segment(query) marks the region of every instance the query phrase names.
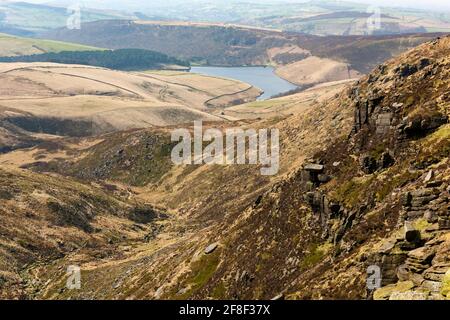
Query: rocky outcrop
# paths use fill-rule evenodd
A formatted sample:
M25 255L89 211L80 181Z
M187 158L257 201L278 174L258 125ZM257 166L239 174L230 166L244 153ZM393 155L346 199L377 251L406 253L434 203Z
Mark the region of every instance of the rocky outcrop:
M360 167L363 172L367 174L371 174L377 171L389 168L395 163L395 159L391 151L385 151L377 158L369 154L365 154L360 157Z
M450 270L450 239L447 224L441 222L446 220L450 217L448 191L445 187L438 189L427 187L407 192L403 197L403 203L405 210L403 217L405 219L404 236L391 241L389 245L382 247L370 262L381 266L383 271L383 284L409 281L413 285L401 295L395 290L389 290L386 294L386 287L378 290L373 297L380 299L406 299L414 295L423 299L444 299L447 295L447 291L442 295L445 274Z
M325 167L323 164L317 163L306 163L301 171L301 178L306 187L310 189L319 185L324 182L328 182L329 178L328 176L324 174Z
M450 98L443 86L434 83L448 83L448 46L450 39L448 37L444 58L437 56L427 47L422 48L420 53L412 54L393 67L393 62L383 65L348 91L355 110L353 129L347 141L347 150L338 152L347 152L350 156L339 155L335 150L320 152L315 156L324 166L320 174L328 173L332 179L330 184L319 183L317 179L305 180L310 186L304 198L315 213L321 216L321 224L327 239L339 249L333 255L340 257L358 247L358 242L363 242L371 237L367 230L377 230L369 221L371 216L381 215L381 221L386 224L375 249L367 249L360 259L366 268L373 266L379 267L381 272L381 288L368 292L368 296L377 299L401 300L406 299L442 299L448 296L445 277L450 267L449 245L450 241L449 149L447 128ZM386 222L394 215L396 222L390 225ZM332 213L331 204L336 205L336 213ZM441 40L429 46L437 46Z
M385 116L378 119L378 115L373 118L374 112L383 100L385 96L374 96L373 94L368 98L359 98L359 90L354 90L352 94L356 98L355 112L354 131L357 132L361 130L365 125L369 125L375 119L376 123L378 121L384 126L388 121L388 125L390 125L392 116L389 112Z
M409 119L409 117L404 118L396 127L397 131L399 135L399 139L411 139L423 136L429 132L434 130L447 123L448 119L445 115L439 114L433 114L429 115L418 115L413 119Z
M438 222L440 229L448 229L449 203L448 191L442 188L442 181L437 182L429 182L427 187L405 193L403 197L403 203L406 214L406 218L409 220L420 218L424 218L430 223L434 223ZM431 186L436 186L441 183L441 188L434 188Z

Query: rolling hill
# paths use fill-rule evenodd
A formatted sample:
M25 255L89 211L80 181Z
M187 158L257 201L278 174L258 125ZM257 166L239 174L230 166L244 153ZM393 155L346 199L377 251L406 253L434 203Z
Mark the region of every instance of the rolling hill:
M403 34L409 31L444 30L449 17L418 10L382 11L383 28L378 35L364 35L365 6L340 1L316 0L290 6L236 0L196 1L197 8L180 0L154 7L153 15L181 19L162 21L135 20L134 14L144 18L149 7L141 6L142 12L130 14L101 9L87 9L81 31L64 28L67 0L52 0L47 6L8 2L0 5L0 28L39 35L52 41L0 35L0 55L10 56L0 67L0 299L46 300L163 299L209 300L213 299L236 300L300 299L305 300L450 300L450 36L439 33ZM203 129L223 133L230 129L252 130L279 129L279 171L273 175L261 175L262 164L175 164L172 159L174 129L186 129L192 134L194 120L203 120ZM273 65L277 74L301 87L297 90L268 100L256 100L263 92L249 83L176 70L117 70L130 50L139 56L146 49L198 65L237 66ZM74 291L67 284L69 267L80 267L82 286ZM117 0L102 0L98 4L120 10L125 4ZM369 288L370 270L379 270L378 284ZM142 0L131 0L130 8L138 8ZM206 16L212 21L184 22ZM121 59L103 63L117 52ZM265 148L258 146L259 161Z
M128 129L173 125L197 120L222 121L221 116L208 113L212 109L254 100L261 94L260 90L248 84L232 80L210 77L184 72L154 71L133 73L80 65L68 65L49 63L2 63L0 67L0 77L2 84L0 91L0 115L5 128L3 149L8 147L9 136L15 136L11 131L20 130L35 134L83 136Z

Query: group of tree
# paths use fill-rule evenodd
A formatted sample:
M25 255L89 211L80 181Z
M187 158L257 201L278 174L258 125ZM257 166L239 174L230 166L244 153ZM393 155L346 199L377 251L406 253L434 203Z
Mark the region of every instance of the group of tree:
M57 53L47 53L30 55L9 57L0 57L0 62L49 62L67 64L76 64L103 67L112 69L123 70L132 70L161 69L168 65L176 65L189 67L189 62L180 60L162 53L141 49L120 49L116 50L80 51L65 51Z

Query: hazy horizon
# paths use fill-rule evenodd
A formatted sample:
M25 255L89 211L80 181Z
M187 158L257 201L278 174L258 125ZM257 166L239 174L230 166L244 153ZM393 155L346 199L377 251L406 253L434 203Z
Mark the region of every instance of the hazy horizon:
M83 3L87 6L94 7L104 7L109 3L112 9L120 8L125 9L129 6L130 10L136 10L136 7L140 6L147 8L153 4L161 6L173 5L177 3L183 2L188 0L132 0L125 3L121 1L111 0L49 0L26 0L21 2L25 2L39 4L49 4L74 3L79 2ZM434 11L439 10L446 10L450 11L450 2L446 0L355 0L345 1L335 0L335 2L347 2L388 7L399 7L415 9L430 10ZM295 3L310 2L310 0L246 0L245 2L263 3ZM199 1L202 2L223 2L223 0L189 0L191 2ZM227 0L227 2L243 2L242 0ZM18 2L20 1L8 1L0 0L0 2Z

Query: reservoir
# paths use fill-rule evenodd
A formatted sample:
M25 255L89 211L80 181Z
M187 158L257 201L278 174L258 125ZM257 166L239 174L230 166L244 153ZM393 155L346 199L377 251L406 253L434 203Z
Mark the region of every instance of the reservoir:
M264 100L276 95L298 88L295 85L283 79L276 75L273 67L192 67L191 72L212 76L235 79L250 84L263 90L264 94L257 100Z

